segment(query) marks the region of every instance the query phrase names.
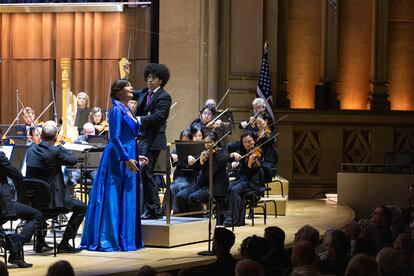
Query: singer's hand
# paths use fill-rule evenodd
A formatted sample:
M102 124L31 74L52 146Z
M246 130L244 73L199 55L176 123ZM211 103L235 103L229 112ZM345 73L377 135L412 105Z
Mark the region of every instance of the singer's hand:
M143 156L139 155L139 162L141 166L144 166L148 164L149 162L148 158L145 156Z
M131 172L136 173L140 170L139 169L137 165L138 162L137 161L133 159L130 159L125 162L128 168Z

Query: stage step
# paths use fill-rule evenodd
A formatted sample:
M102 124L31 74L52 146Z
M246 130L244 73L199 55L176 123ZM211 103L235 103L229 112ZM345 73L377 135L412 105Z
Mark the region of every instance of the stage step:
M281 190L281 186L280 182L282 182L283 188L283 194L284 196L288 196L289 194L289 181L286 179L278 175L274 177L273 176L272 182L269 182L268 185L270 189L271 187L271 191L269 191L269 194L274 195L282 195Z
M269 197L263 197L258 203L258 205L262 205L266 203L267 207L267 212L268 216L270 215L275 215L274 204L270 201L274 200L276 201L277 209L277 215L280 216L285 216L286 214L286 207L288 199L288 197L283 197L276 195L269 195ZM263 209L260 207L256 207L255 210L255 214L263 214Z
M208 237L208 226L209 220L206 218L184 217L171 217L171 223L167 225L165 218L157 220L141 220L142 225L143 239L145 242L145 246L164 247L172 247L204 241L207 241ZM212 228L215 228L215 218L212 221Z

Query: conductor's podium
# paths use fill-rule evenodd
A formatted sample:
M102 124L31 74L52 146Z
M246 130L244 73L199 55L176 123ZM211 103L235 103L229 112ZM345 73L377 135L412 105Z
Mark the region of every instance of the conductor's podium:
M270 189L269 193L264 195L258 203L259 206L267 205L267 215L275 215L275 211L274 204L270 202L275 200L277 208L277 215L284 216L286 215L286 206L288 198L289 186L289 181L281 176L277 175L277 176L273 177L272 181L267 184ZM263 213L263 208L259 207L255 207L255 214L259 214ZM283 188L283 193L282 191Z

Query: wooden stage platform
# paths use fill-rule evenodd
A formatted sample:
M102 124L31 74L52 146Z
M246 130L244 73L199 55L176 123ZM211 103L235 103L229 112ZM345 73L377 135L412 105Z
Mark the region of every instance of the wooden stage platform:
M34 253L31 246L26 246L25 251L26 261L35 264L31 269L20 269L9 267L9 271L10 275L45 275L49 265L59 260L68 260L73 266L77 275L131 275L143 265L150 265L154 267L159 271L166 271L178 269L185 267L196 266L211 263L216 257L208 257L198 256L197 252L207 250L207 242L200 243L170 248L146 248L142 250L131 252L110 253L82 251L76 254L59 254L55 259L51 253L42 255ZM268 216L267 225L263 225L263 217L257 216L254 227L248 224L245 226L235 228L236 239L236 243L232 250L233 254L238 255L238 249L243 239L254 234L263 236L264 228L268 226L278 226L285 230L286 234L286 246L291 246L295 232L302 226L306 224L310 224L319 230L323 234L327 229L338 228L350 221L354 219L354 213L352 209L346 206L342 206L338 205L334 202L326 200L289 200L287 206L287 215L276 218L273 216ZM245 221L250 224L250 219ZM77 243L81 242L78 238Z

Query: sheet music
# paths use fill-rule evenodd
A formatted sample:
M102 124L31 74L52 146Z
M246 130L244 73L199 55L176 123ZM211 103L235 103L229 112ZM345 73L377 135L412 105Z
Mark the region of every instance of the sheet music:
M13 150L13 146L11 145L4 145L0 147L0 150L4 152L6 157L10 160L11 158L12 152Z
M72 151L83 152L84 150L93 148L93 146L92 145L78 144L66 143L62 145L65 149Z

